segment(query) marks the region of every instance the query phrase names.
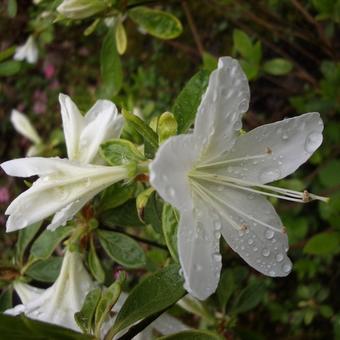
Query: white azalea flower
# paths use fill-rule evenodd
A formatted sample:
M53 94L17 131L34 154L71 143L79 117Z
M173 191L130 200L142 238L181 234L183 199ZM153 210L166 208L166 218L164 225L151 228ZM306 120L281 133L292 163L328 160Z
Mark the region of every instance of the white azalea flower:
M41 139L38 134L36 130L27 117L22 113L14 109L11 113L11 121L15 129L24 136L31 141L36 144L40 144L41 143Z
M211 74L208 87L199 106L193 134L170 137L160 148L150 166L150 182L163 198L179 210L181 216L178 228L178 250L185 281L185 288L194 296L200 299L205 299L215 291L219 280L221 265L221 256L219 252L219 239L221 234L232 249L238 253L248 264L263 274L270 276L287 276L293 266L286 254L288 247L288 239L281 221L273 207L262 195L272 196L298 202L304 202L314 199L325 199L306 192L302 193L266 185L266 183L283 178L292 173L313 154L322 142L323 123L318 113L309 113L293 118L259 127L240 136L242 114L248 110L250 94L247 79L237 61L229 57L219 59L218 68Z
M86 270L83 264L80 253L74 252L66 251L63 261L60 273L55 283L49 289L39 289L23 283L16 283L14 287L23 303L4 312L11 315L17 315L23 313L30 318L59 325L65 327L78 331L80 330L74 319L74 314L80 310L86 296L89 291L95 288L95 284Z
M128 177L128 168L121 166L116 167L87 164L94 161L100 144L108 138L119 137L123 122L123 118L118 115L116 107L111 101L99 100L83 118L75 105L68 96L60 95L60 100L66 145L69 159L33 157L12 160L2 163L1 166L7 174L14 176L27 177L38 175L39 179L35 181L31 187L15 199L6 210L6 214L10 215L7 221L7 232L21 229L54 214L54 218L48 228L52 230L65 223L73 217L90 199L110 185Z
M34 37L30 35L26 42L22 45L16 48L16 52L14 55L14 60L22 61L25 60L29 63L33 64L37 62L38 58L38 49L36 45Z

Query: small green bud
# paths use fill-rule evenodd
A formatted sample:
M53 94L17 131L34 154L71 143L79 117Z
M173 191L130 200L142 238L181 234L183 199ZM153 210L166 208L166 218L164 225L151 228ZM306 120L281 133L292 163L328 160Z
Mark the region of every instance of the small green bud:
M164 112L160 117L158 122L158 126L159 142L162 143L167 139L172 136L176 135L178 125L175 116L170 112Z
M108 2L103 0L65 0L58 6L57 11L65 17L72 19L83 19L91 16L104 10L109 7Z

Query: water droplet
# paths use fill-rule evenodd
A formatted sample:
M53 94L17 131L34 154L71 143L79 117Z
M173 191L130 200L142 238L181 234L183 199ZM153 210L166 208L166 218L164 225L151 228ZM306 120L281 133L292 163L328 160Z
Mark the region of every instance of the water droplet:
M220 254L216 253L214 254L213 255L213 260L216 262L220 262L222 258Z
M265 232L265 237L268 239L272 239L274 236L274 231L270 229L267 229Z
M281 174L279 169L277 168L268 168L264 170L263 170L259 177L260 181L263 183L271 182L276 180L280 178Z
M276 255L276 260L277 262L281 262L283 260L284 256L282 253L280 253Z
M248 109L248 102L247 100L243 100L239 105L239 111L243 113L244 112Z
M241 129L242 128L242 124L241 120L238 120L234 123L233 128L236 132L237 131Z
M305 151L309 153L313 153L320 145L322 142L322 134L318 132L311 132L307 137L305 143Z
M239 235L240 237L244 236L245 233L244 230L239 230Z
M196 264L195 263L194 268L196 271L201 271L202 270L202 266L198 264Z
M283 134L282 136L282 140L288 140L288 135L287 134Z
M270 272L269 270L269 275L273 277L274 275L275 277L275 273L272 269Z
M215 220L214 225L216 231L220 231L222 227L222 225L220 221L216 221Z
M282 269L285 273L289 273L291 271L292 267L293 266L289 263L287 263L283 265L282 268Z
M252 200L253 198L254 200L255 195L251 193L247 195L248 199Z
M270 250L266 248L265 247L262 251L262 255L266 257L268 257L270 254Z
M168 195L173 198L175 197L175 192L174 188L169 186L168 188L167 186L167 191L166 189Z
M257 252L258 250L257 246L256 248L255 246L253 249L254 252Z
M249 246L250 245L254 243L254 240L253 239L249 239L248 242Z

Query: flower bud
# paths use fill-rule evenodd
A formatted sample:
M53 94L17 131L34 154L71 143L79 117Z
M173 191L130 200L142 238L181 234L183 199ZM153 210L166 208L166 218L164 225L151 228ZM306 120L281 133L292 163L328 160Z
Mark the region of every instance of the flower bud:
M176 135L178 125L175 116L170 112L164 112L160 117L158 123L158 131L160 142L161 143L162 143L167 139L172 136Z

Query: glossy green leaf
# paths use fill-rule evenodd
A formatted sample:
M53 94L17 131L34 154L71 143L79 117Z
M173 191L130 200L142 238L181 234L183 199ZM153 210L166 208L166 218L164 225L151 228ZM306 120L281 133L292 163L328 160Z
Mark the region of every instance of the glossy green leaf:
M0 62L1 62L6 59L7 59L12 56L15 52L16 48L17 47L14 46L10 47L4 50L0 51Z
M164 237L168 248L173 259L178 263L179 263L178 251L177 246L177 234L179 218L178 212L169 204L165 203L163 206L162 217L162 228Z
M208 52L204 51L202 56L203 62L203 68L209 72L211 72L217 68L218 61L217 58Z
M102 293L101 288L98 287L91 291L87 294L81 309L79 312L75 313L75 319L78 325L82 330L84 332L88 334L90 334L94 329L94 317L96 309Z
M30 242L31 242L39 230L42 223L38 222L23 229L19 231L19 234L18 239L16 245L16 257L20 263L22 261L24 254L25 251Z
M233 32L233 44L235 51L239 52L241 56L245 58L247 60L252 60L253 54L252 56L253 50L253 46L251 38L250 38L246 32L236 29Z
M144 220L146 224L151 224L155 231L160 233L162 229L162 213L163 203L158 194L154 191L153 191L149 197L147 201L146 205L144 209Z
M66 340L94 340L93 336L89 336L81 334L72 330L55 325L31 319L28 318L22 314L16 317L3 314L0 314L0 333L2 338L8 340L37 340L41 339Z
M103 224L110 227L122 226L125 227L141 227L145 225L139 218L136 207L136 203L133 198L122 205L116 208L108 210L101 214L100 219Z
M38 261L32 264L29 268L25 273L25 274L38 281L46 282L50 283L55 282L59 274L61 268L62 262L62 257L52 256L47 259Z
M233 306L232 311L233 313L237 314L246 312L254 308L260 303L263 298L266 291L265 287L264 287L263 283L259 282L254 282L250 284L244 289L242 291L236 299Z
M0 313L1 313L8 309L12 308L13 304L13 290L11 286L8 287L2 290L0 297Z
M10 61L5 61L1 63L0 64L0 77L4 77L11 76L16 74L20 71L21 67L21 63L19 61L9 60Z
M46 259L51 256L54 250L60 243L64 239L72 232L73 228L69 226L58 227L55 231L46 230L36 239L31 248L31 257L39 259Z
M102 79L101 88L101 97L109 99L118 94L122 86L123 76L123 72L120 58L117 52L115 38L113 29L108 31L108 32L103 42L100 53L100 61L101 81Z
M206 89L208 84L209 74L208 70L202 70L197 73L187 82L185 86L177 97L173 106L172 111L176 118L178 125L178 133L183 133L187 131L193 123L195 119L196 113L199 105L201 101L202 96Z
M137 242L131 238L123 234L111 231L97 230L98 235L100 243L108 255L115 261L123 266L130 268L136 268L141 267L145 265L145 255L143 250Z
M314 236L308 241L303 249L305 253L316 255L328 255L338 253L340 250L340 234L337 232L324 232Z
M263 64L263 70L267 73L278 76L288 74L293 68L293 66L291 62L287 60L280 58L276 58L268 61Z
M223 340L223 338L219 335L215 333L210 332L201 330L187 330L189 331L185 331L158 338L158 340Z
M93 276L99 283L103 283L105 280L105 273L100 260L97 255L96 250L94 244L93 238L91 238L89 251L88 254L88 264L90 271Z
M131 325L140 320L146 318L166 309L171 306L184 296L185 292L183 285L183 279L179 273L179 265L171 265L147 277L138 284L130 293L124 304L118 313L116 321L109 333L111 337L119 332L119 331L131 326Z
M180 21L176 17L171 14L167 12L162 11L148 8L149 7L139 6L128 11L128 15L130 18L132 20L148 33L158 38L163 39L172 39L178 37L182 32L182 26Z
M111 165L119 165L124 164L130 161L134 161L136 162L141 161L146 159L143 155L132 142L122 139L114 139L108 141L104 143L100 146L100 153L103 158Z

